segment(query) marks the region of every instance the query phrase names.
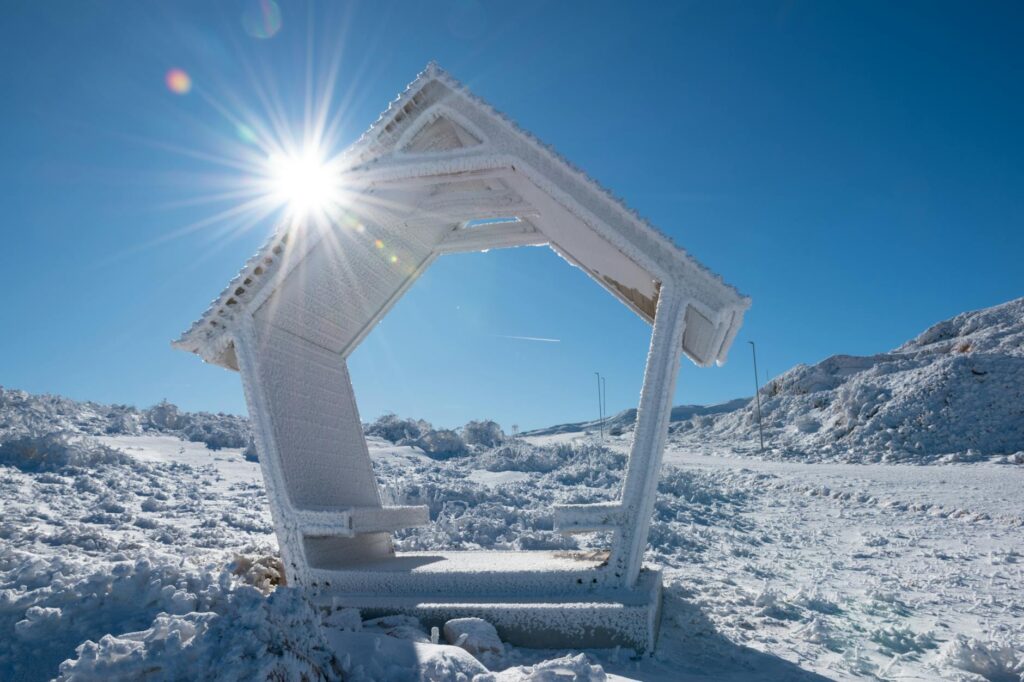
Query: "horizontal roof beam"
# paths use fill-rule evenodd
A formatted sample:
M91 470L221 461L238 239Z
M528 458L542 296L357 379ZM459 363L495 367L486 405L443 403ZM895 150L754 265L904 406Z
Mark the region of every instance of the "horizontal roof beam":
M516 222L498 223L473 227L461 227L454 230L436 246L436 251L443 254L451 253L480 251L497 248L506 248L519 246L544 245L548 243L548 238L527 222Z

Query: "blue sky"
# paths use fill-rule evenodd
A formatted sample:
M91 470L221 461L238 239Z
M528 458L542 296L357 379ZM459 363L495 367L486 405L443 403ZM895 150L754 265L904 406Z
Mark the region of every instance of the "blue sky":
M331 111L340 118L339 143L352 142L431 58L590 174L755 301L724 368L681 370L676 402L711 403L753 393L748 339L757 341L762 372L775 373L837 353L868 354L888 350L940 319L1024 294L1024 98L1020 3L707 2L703 3L438 2L280 3L281 29L270 38L252 37L242 21L249 2L7 2L1 28L0 191L4 260L0 273L0 385L85 399L147 405L166 398L190 409L245 412L239 377L169 347L263 241L273 223L213 222L199 229L183 229L233 206L193 202L238 173L219 162L238 141L230 116L266 117L264 91L299 131L302 126L308 65L319 95L331 56L341 55ZM636 405L649 329L605 292L543 248L446 257L434 266L349 360L364 420L389 410L451 426L484 416L523 428L595 416L594 370L607 375L609 412ZM184 96L168 91L164 75L174 67L189 73L193 88ZM558 343L507 338L513 335L559 339Z

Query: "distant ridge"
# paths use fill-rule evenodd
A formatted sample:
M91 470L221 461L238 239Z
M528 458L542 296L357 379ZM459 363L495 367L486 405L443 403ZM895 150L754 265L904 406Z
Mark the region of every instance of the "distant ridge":
M724 403L706 406L702 405L683 405L672 407L670 422L680 422L690 419L695 416L707 416L718 415L733 412L746 406L752 398L739 398ZM525 432L522 435L533 436L552 435L568 433L595 431L599 430L599 420L587 421L561 424ZM605 429L619 428L625 431L632 428L636 420L637 408L629 408L603 420Z

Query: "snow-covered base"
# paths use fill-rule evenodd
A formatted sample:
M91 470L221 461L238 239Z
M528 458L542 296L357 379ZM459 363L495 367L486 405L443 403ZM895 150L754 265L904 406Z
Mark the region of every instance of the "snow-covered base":
M660 613L662 578L660 571L644 569L636 586L611 588L599 584L604 578L599 557L536 550L515 552L478 550L458 552L403 552L393 559L361 563L330 571L313 571L315 582L331 587L322 589L314 601L334 608L355 607L364 615L404 614L414 616L426 627L444 627L448 621L472 616L483 617L496 628L502 639L515 645L536 648L622 648L642 652L654 649Z
M257 464L245 461L240 449L212 451L168 436L111 436L108 450L82 439L27 439L0 446L0 680L37 680L61 675L79 680L133 679L144 669L157 679L421 679L542 680L572 671L581 681L613 674L648 680L863 679L1020 680L1024 667L1024 467L987 463L935 466L812 464L736 458L746 442L719 443L717 454L701 455L670 449L659 491L647 560L661 567L666 578L661 632L655 656L635 659L627 650L539 651L509 646L473 657L415 619L366 620L352 610L321 614L299 590L279 587L274 542ZM412 448L371 440L371 454L391 504L428 504L434 523L399 534L400 550L561 550L603 546L600 537L565 538L552 532L552 504L606 501L616 496L628 438L610 439L611 451L564 435L547 437L550 448L514 446L438 463Z

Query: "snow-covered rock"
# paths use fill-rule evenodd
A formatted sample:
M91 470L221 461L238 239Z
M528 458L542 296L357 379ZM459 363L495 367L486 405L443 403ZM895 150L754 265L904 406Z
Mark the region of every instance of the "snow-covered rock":
M483 654L501 654L504 650L503 644L496 630L492 624L481 618L468 617L448 620L444 625L443 632L448 643L462 648L475 656L479 656Z
M481 682L547 682L605 682L607 676L601 666L592 664L586 655L581 653L576 655L566 655L560 658L549 660L533 665L511 668L479 681Z

